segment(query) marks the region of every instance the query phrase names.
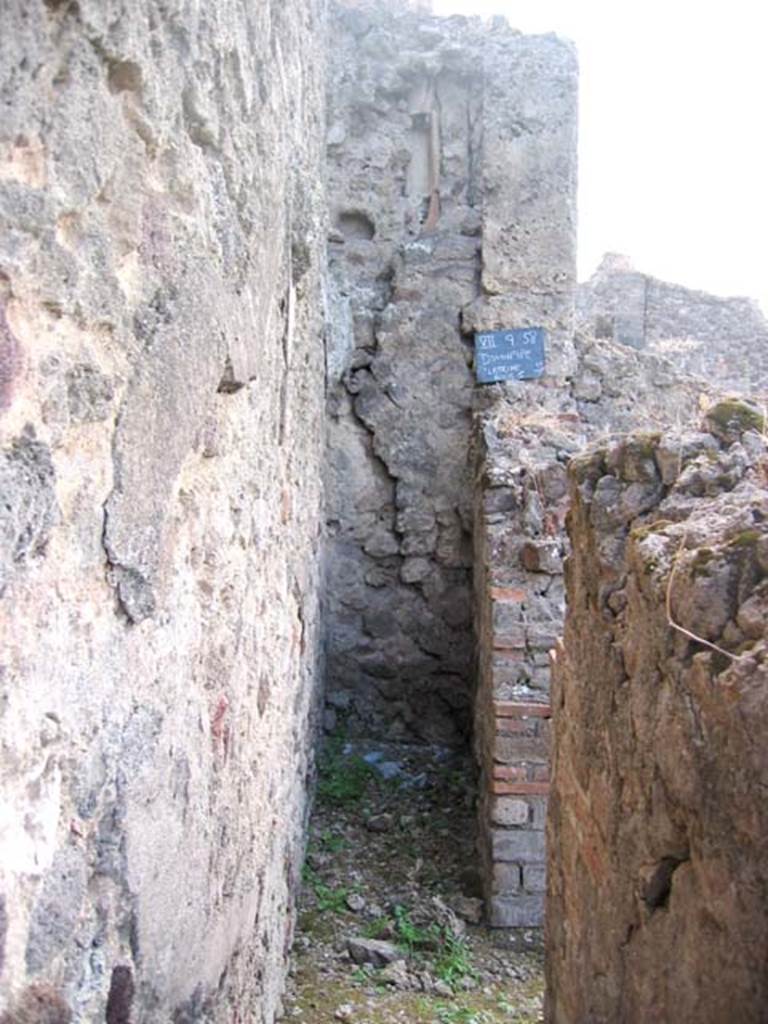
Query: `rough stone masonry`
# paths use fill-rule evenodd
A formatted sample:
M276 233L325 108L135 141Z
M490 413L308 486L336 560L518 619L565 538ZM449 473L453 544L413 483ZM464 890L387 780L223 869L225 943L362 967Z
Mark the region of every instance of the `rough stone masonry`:
M681 384L666 361L574 335L576 63L573 48L552 36L523 37L500 19L432 19L422 3L306 0L135 0L9 0L0 7L0 785L0 1022L271 1022L279 1006L292 925L327 648L330 726L402 739L462 743L470 729L476 673L475 738L483 775L482 852L493 924L535 923L541 919L548 715L546 651L561 616L565 461L588 436L636 425L636 415L691 417L702 387ZM548 374L536 383L491 387L476 401L471 370L473 332L513 325L548 329ZM741 471L707 444L717 482ZM728 637L752 636L748 607ZM748 464L756 442L740 442Z
M321 672L319 618L325 399L330 407L327 517L329 522L328 653L332 706L353 728L384 729L394 737L460 742L469 729L472 674L471 332L517 320L551 328L551 373L561 380L571 362L574 284L575 64L572 48L551 37L527 39L499 20L436 19L368 3L333 5L333 66L325 79L325 5L232 0L211 10L150 0L135 4L17 0L0 13L2 128L0 138L0 425L2 669L3 819L0 841L0 998L5 1024L47 1013L51 1020L273 1020L290 942ZM333 274L324 274L327 236Z
M641 427L674 432L678 423L696 423L702 398L710 401L708 384L684 376L665 358L576 334L574 341L576 368L571 378L555 388L524 383L487 388L475 416L475 619L477 658L477 688L475 702L475 747L480 768L479 840L488 921L493 925L512 927L540 925L544 922L546 875L545 825L550 784L551 722L549 653L561 632L565 611L564 563L570 545L564 528L569 505L566 469L569 461L594 437Z
M768 465L764 413L746 402L731 400L714 404L701 427L675 436L644 433L597 445L570 463L572 556L566 573L569 605L564 641L557 649L553 682L554 764L548 832L547 1020L553 1023L674 1021L719 1024L726 1021L763 1022L768 999L765 835L766 831L766 628L768 608Z
M324 117L324 4L318 0L201 4L136 0L11 0L0 5L0 677L0 1018L4 1022L271 1021L278 1004L300 863L320 671L318 618L323 435Z
M742 297L724 298L665 282L636 270L626 256L607 254L591 278L577 288L577 320L585 330L599 339L609 338L627 346L666 355L673 359L678 368L710 380L724 391L732 390L765 398L768 387L768 322L756 301Z
M336 8L329 92L329 198L332 229L330 248L332 307L329 359L329 518L328 663L330 725L343 721L347 730L408 740L457 743L469 733L473 690L471 433L473 403L472 332L516 323L549 327L551 384L563 378L571 364L575 275L575 178L576 62L572 47L553 36L524 37L501 20L431 19L370 3Z

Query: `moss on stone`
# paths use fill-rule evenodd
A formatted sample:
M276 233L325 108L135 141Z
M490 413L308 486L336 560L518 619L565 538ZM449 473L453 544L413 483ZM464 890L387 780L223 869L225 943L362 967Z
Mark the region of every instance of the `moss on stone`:
M727 542L729 547L740 547L755 546L763 535L759 530L753 529L748 529L742 531L731 538Z
M661 533L668 527L674 525L673 520L661 519L657 521L639 526L631 530L630 535L631 540L637 542L641 542L653 533Z
M706 412L706 419L724 431L737 430L741 432L749 430L755 430L761 432L765 431L765 417L755 406L742 399L734 398L728 398L717 403Z
M633 433L628 439L626 447L633 455L637 455L643 457L653 458L655 451L662 439L662 434L656 430L652 432L643 432Z
M715 557L715 553L711 548L703 547L697 550L694 556L691 566L691 574L693 578L709 575L708 566Z
M577 482L582 483L588 480L595 481L605 474L605 458L606 452L604 448L593 448L571 458L568 468L571 475Z

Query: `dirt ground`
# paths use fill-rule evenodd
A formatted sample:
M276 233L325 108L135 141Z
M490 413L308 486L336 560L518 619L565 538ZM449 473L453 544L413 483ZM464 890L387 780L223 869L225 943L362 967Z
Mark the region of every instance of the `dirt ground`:
M317 1024L345 1021L355 1024L535 1024L542 1021L543 965L540 933L533 931L510 932L487 929L477 922L481 909L475 838L473 771L469 758L449 751L380 744L352 744L337 737L328 742L321 771L283 1020Z

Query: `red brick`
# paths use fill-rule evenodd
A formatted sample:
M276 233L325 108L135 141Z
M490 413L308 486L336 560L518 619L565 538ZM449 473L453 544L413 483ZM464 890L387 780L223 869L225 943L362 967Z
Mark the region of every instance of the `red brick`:
M499 780L526 781L528 777L528 772L527 765L494 764L493 769L494 779Z
M548 704L526 703L518 703L506 701L497 701L493 703L497 718L515 718L538 717L547 718L551 717L551 706Z
M542 782L549 782L550 776L549 765L532 765L532 776L535 781Z
M490 588L490 596L492 600L496 601L513 602L517 603L522 602L527 598L527 592L523 589L519 588L503 587L494 586Z
M548 795L550 787L548 783L538 782L506 782L493 780L490 785L490 790L493 795Z
M511 661L518 662L526 660L526 656L525 652L518 649L499 647L494 643L494 658L506 661Z

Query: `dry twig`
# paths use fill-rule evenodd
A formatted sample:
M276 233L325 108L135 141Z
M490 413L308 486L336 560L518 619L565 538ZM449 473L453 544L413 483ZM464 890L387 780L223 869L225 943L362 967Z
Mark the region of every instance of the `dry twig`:
M723 655L735 661L744 660L747 656L733 653L714 643L707 640L684 627L676 622L672 614L672 587L679 560L687 538L687 533L683 533L680 543L673 559L667 583L665 603L665 607L668 625L695 642L702 644L714 651Z

